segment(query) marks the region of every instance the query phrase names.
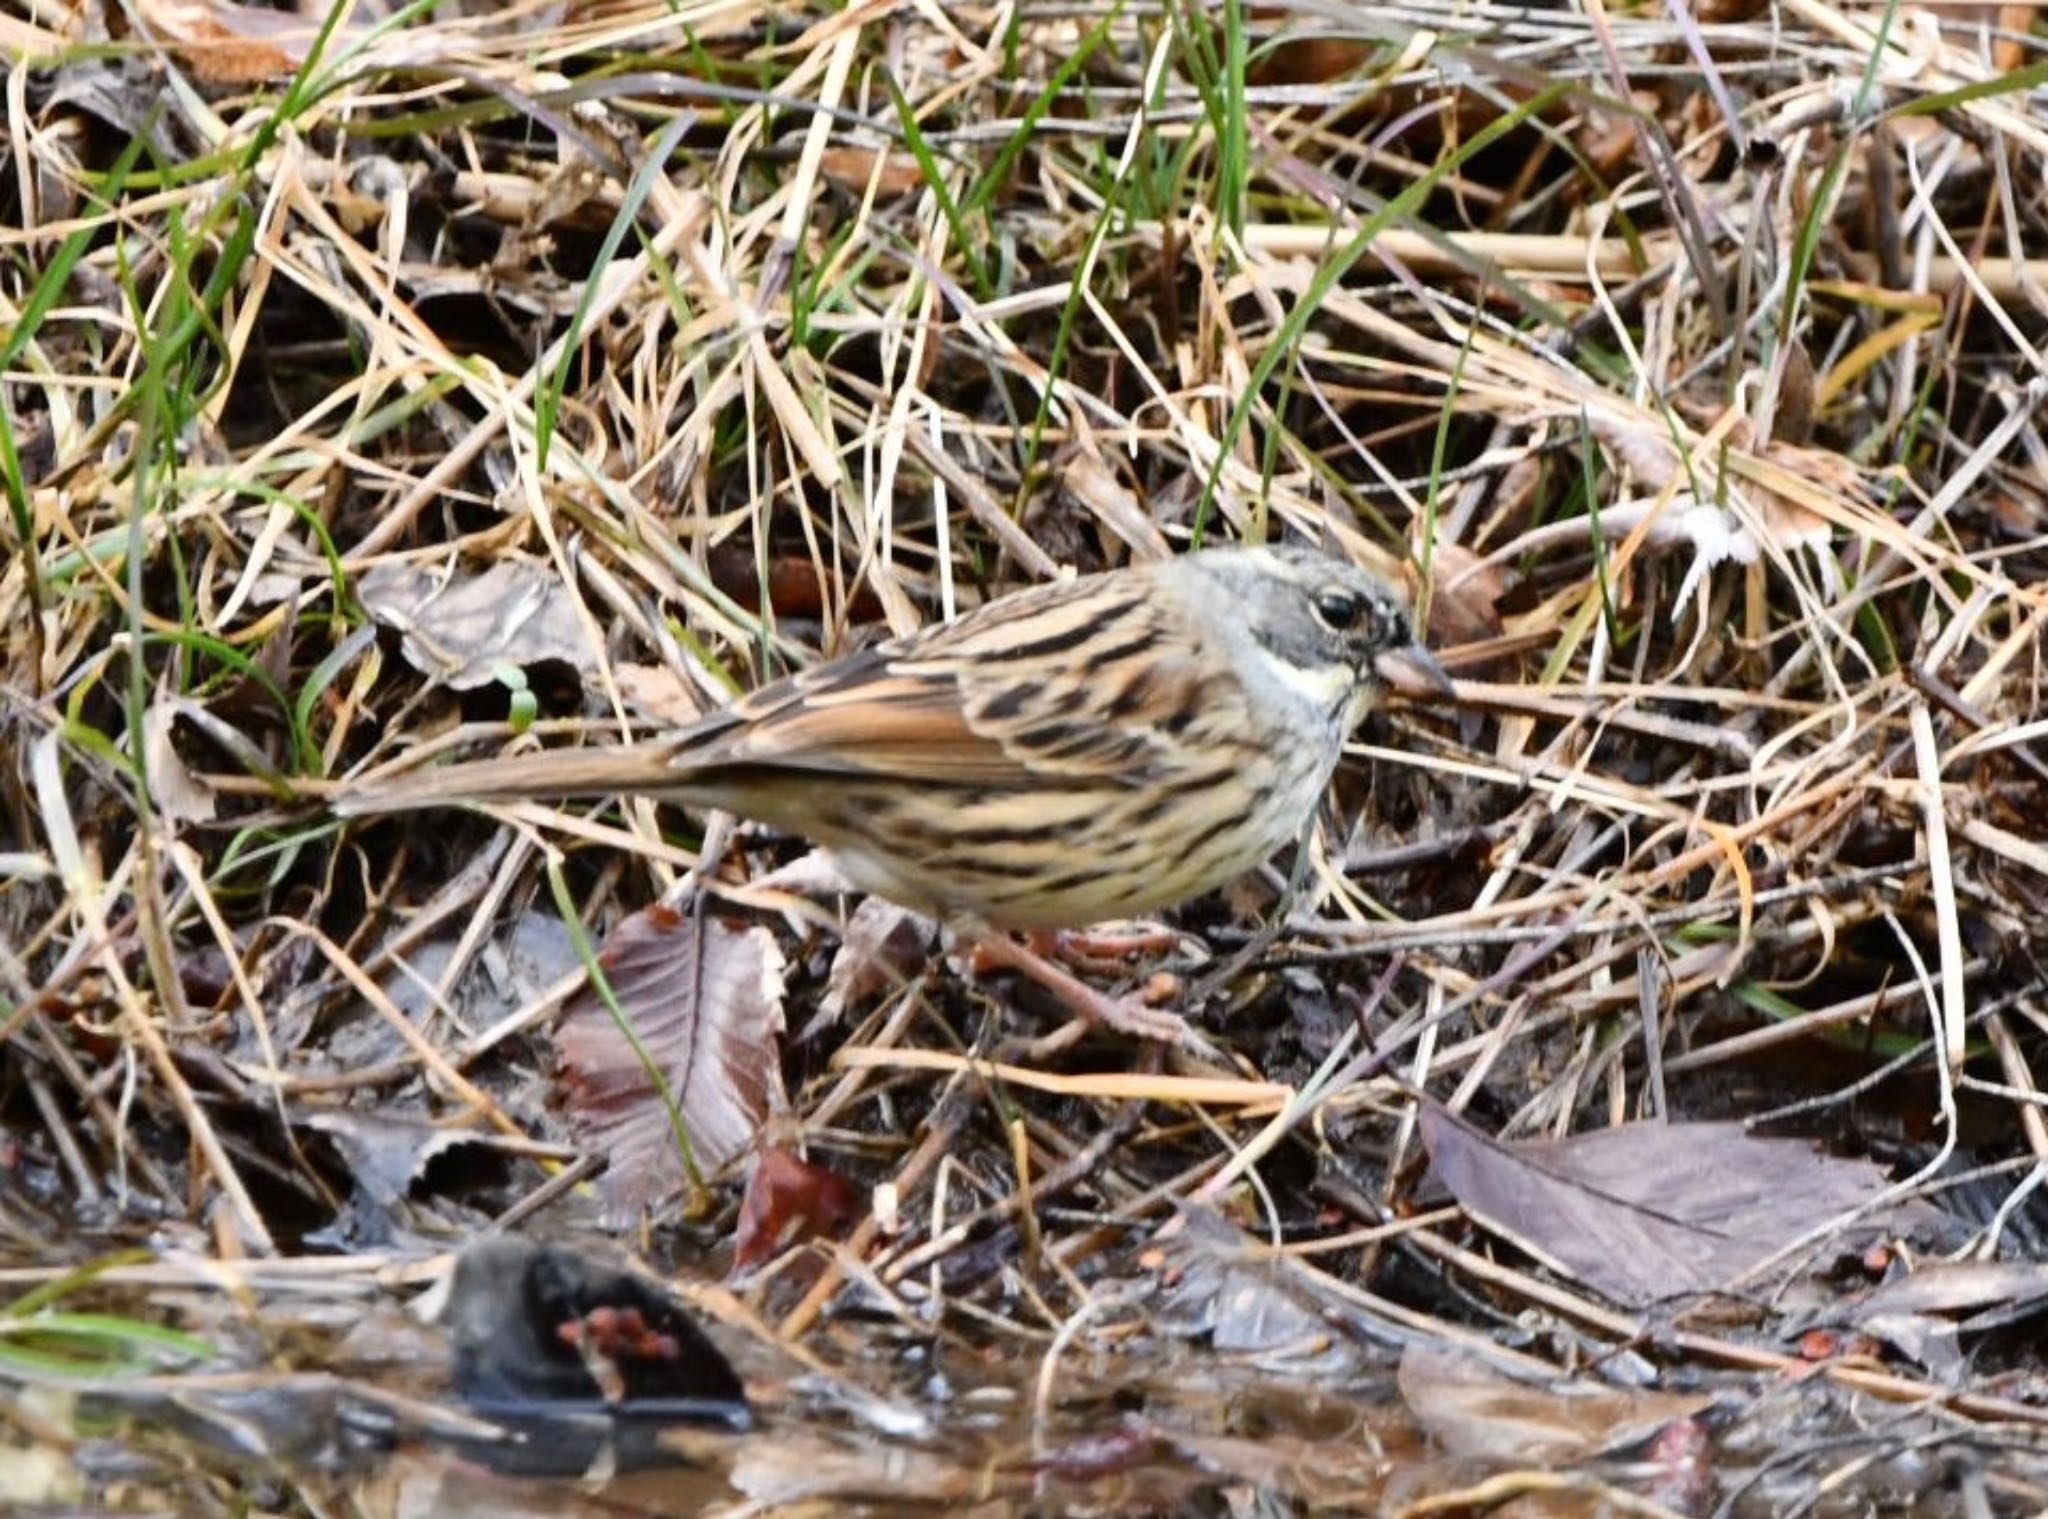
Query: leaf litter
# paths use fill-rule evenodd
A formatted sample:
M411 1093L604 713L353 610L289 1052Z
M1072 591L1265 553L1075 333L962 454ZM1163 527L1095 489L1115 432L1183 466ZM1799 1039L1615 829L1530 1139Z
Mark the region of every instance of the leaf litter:
M616 1010L592 985L567 1006L554 1030L556 1093L565 1121L582 1144L611 1161L600 1182L610 1225L629 1224L658 1203L673 1202L695 1166L700 1177L747 1152L771 1114L785 1107L778 1056L783 1023L783 957L772 935L760 927L741 928L657 905L626 920L607 941L600 961ZM685 1154L674 1130L679 1124L690 1150Z
M1871 1162L1824 1155L1804 1140L1756 1137L1738 1123L1631 1123L1556 1139L1498 1143L1430 1103L1421 1111L1421 1129L1435 1172L1468 1215L1549 1265L1617 1302L1640 1308L1670 1297L1743 1290L1768 1294L1770 1268L1817 1230L1833 1250L1845 1252L1882 1236L1935 1229L1942 1216L1926 1203L1890 1198L1885 1170Z
M223 4L9 4L0 361L0 1473L8 1502L126 1510L330 1512L1362 1512L1991 1512L2048 1506L2033 1263L2042 1252L2043 847L2044 91L2037 10L1813 5L1577 10L1053 7L892 15L647 6L326 18ZM1163 968L1225 1061L1200 1063L1064 1030L1027 989L957 969L922 925L837 887L796 842L647 804L334 822L320 800L395 755L604 740L1052 574L1118 565L1219 534L1304 536L1406 577L1462 701L1391 705L1368 722L1304 853L1171 916L1171 953L1087 968L1124 991ZM449 1336L402 1311L474 1240L512 1237L660 1289L561 1351L622 1406L685 1314L746 1386L754 1428L659 1419L660 1472L596 1454L568 1479L491 1468L502 1426L461 1404ZM586 987L579 938L604 946L619 1011Z

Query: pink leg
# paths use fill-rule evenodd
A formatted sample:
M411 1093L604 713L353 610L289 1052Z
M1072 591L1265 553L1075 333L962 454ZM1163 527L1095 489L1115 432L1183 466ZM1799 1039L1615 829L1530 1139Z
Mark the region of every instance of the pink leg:
M1018 972L1044 986L1081 1017L1097 1025L1140 1038L1160 1041L1213 1057L1218 1052L1177 1014L1127 998L1113 998L1101 993L1033 949L1002 933L989 933L976 938L974 948L979 960Z
M1093 963L1112 962L1146 954L1159 955L1175 948L1179 941L1179 935L1163 927L1141 925L1122 932L1101 932L1090 930L1033 933L1029 942L1035 951L1070 964L1088 965Z

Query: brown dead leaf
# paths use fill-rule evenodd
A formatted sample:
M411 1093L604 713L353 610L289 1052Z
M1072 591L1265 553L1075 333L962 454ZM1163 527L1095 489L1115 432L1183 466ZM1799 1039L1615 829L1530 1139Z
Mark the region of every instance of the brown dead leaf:
M817 620L833 617L856 623L872 622L883 615L882 603L867 580L857 580L849 585L821 576L820 567L809 556L776 554L762 562L746 543L733 539L710 550L707 568L716 587L750 612L762 609L764 597L778 618Z
M1812 435L1816 393L1816 373L1809 351L1804 343L1794 338L1787 349L1772 431L1772 440L1776 444L1803 449Z
M181 822L210 821L216 816L216 796L213 788L192 772L174 746L173 733L178 709L170 702L159 700L146 709L143 725L146 771L153 799L162 815Z
M1362 1362L1359 1339L1343 1331L1347 1312L1320 1277L1273 1253L1210 1208L1189 1205L1182 1214L1184 1228L1170 1243L1156 1315L1168 1334L1206 1337L1214 1349L1238 1361L1296 1379L1339 1378L1356 1374Z
M1171 551L1155 520L1138 498L1115 473L1092 444L1077 443L1062 451L1054 462L1062 487L1078 504L1104 524L1142 560L1164 559Z
M172 44L202 84L247 85L288 78L304 63L319 29L318 20L292 12L235 4L228 0L142 0L139 11L151 30ZM332 46L363 32L361 26L344 23Z
M877 195L885 200L920 190L924 183L923 169L910 153L857 147L828 148L820 154L819 165L823 173L844 191L864 196L871 181L876 182Z
M645 1053L664 1074L701 1168L712 1171L747 1150L761 1124L782 1102L777 1036L783 1029L783 957L767 929L741 928L656 905L625 920L610 936L599 956L615 998ZM558 1101L581 1142L611 1162L599 1184L612 1222L628 1222L682 1185L686 1173L667 1109L634 1044L592 987L571 1002L555 1032Z
M1631 1305L1734 1286L1777 1252L1818 1226L1871 1204L1887 1183L1875 1163L1829 1157L1803 1141L1753 1136L1737 1122L1628 1124L1558 1140L1497 1142L1434 1103L1423 1107L1421 1126L1435 1172L1471 1216L1541 1259L1617 1301ZM1897 1202L1842 1227L1841 1244L1930 1223L1937 1216L1923 1204Z
M871 896L863 899L850 917L830 967L827 988L815 1019L804 1031L805 1037L833 1024L889 987L898 986L929 958L938 935L934 921L880 898Z
M1459 544L1441 543L1430 558L1431 582L1427 642L1435 647L1446 648L1489 641L1501 635L1503 624L1497 607L1508 588L1506 571L1500 564Z
M1477 1357L1435 1346L1412 1345L1402 1354L1397 1383L1419 1426L1450 1454L1515 1464L1556 1465L1582 1462L1644 1443L1672 1422L1694 1418L1712 1405L1712 1397L1569 1383L1539 1387L1508 1378Z
M825 1167L812 1164L781 1148L768 1148L761 1153L750 1176L737 1227L732 1276L740 1279L786 1250L816 1237L839 1237L861 1215L860 1197L852 1182Z
M1257 85L1291 85L1324 84L1356 69L1372 55L1368 44L1347 38L1309 36L1281 39L1273 46L1261 49L1252 64L1250 79Z
M623 664L614 665L613 674L621 695L630 707L647 716L681 727L694 722L705 714L705 707L695 691L665 665Z
M1956 1262L1936 1260L1880 1286L1848 1306L1841 1316L1849 1323L1883 1339L1945 1381L1957 1382L1966 1366L1958 1339L1962 1333L1983 1333L2038 1316L2048 1305L2048 1265L2035 1261Z
M1603 177L1615 175L1637 153L1643 121L1655 119L1660 104L1655 94L1645 90L1631 91L1631 104L1636 107L1636 113L1598 107L1589 108L1581 119L1576 138L1581 152Z

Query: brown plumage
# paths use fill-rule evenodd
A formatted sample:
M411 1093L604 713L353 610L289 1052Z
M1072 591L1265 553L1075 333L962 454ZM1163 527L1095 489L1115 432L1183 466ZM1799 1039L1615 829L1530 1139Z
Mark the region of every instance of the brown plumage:
M648 794L732 811L829 845L850 881L862 888L974 930L1072 927L1153 910L1205 892L1253 868L1300 832L1325 789L1346 737L1382 692L1389 662L1406 665L1410 678L1448 688L1434 662L1415 644L1402 598L1367 572L1305 550L1226 548L1020 591L948 623L842 657L768 686L666 740L617 748L552 751L460 764L344 789L333 804L344 815L532 796Z

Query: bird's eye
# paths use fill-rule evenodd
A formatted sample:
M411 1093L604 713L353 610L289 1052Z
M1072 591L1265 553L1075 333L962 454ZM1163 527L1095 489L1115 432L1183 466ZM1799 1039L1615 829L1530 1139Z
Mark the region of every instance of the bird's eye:
M1366 610L1363 598L1347 592L1328 591L1319 595L1315 602L1315 610L1320 620L1331 629L1339 632L1352 630L1359 622Z

